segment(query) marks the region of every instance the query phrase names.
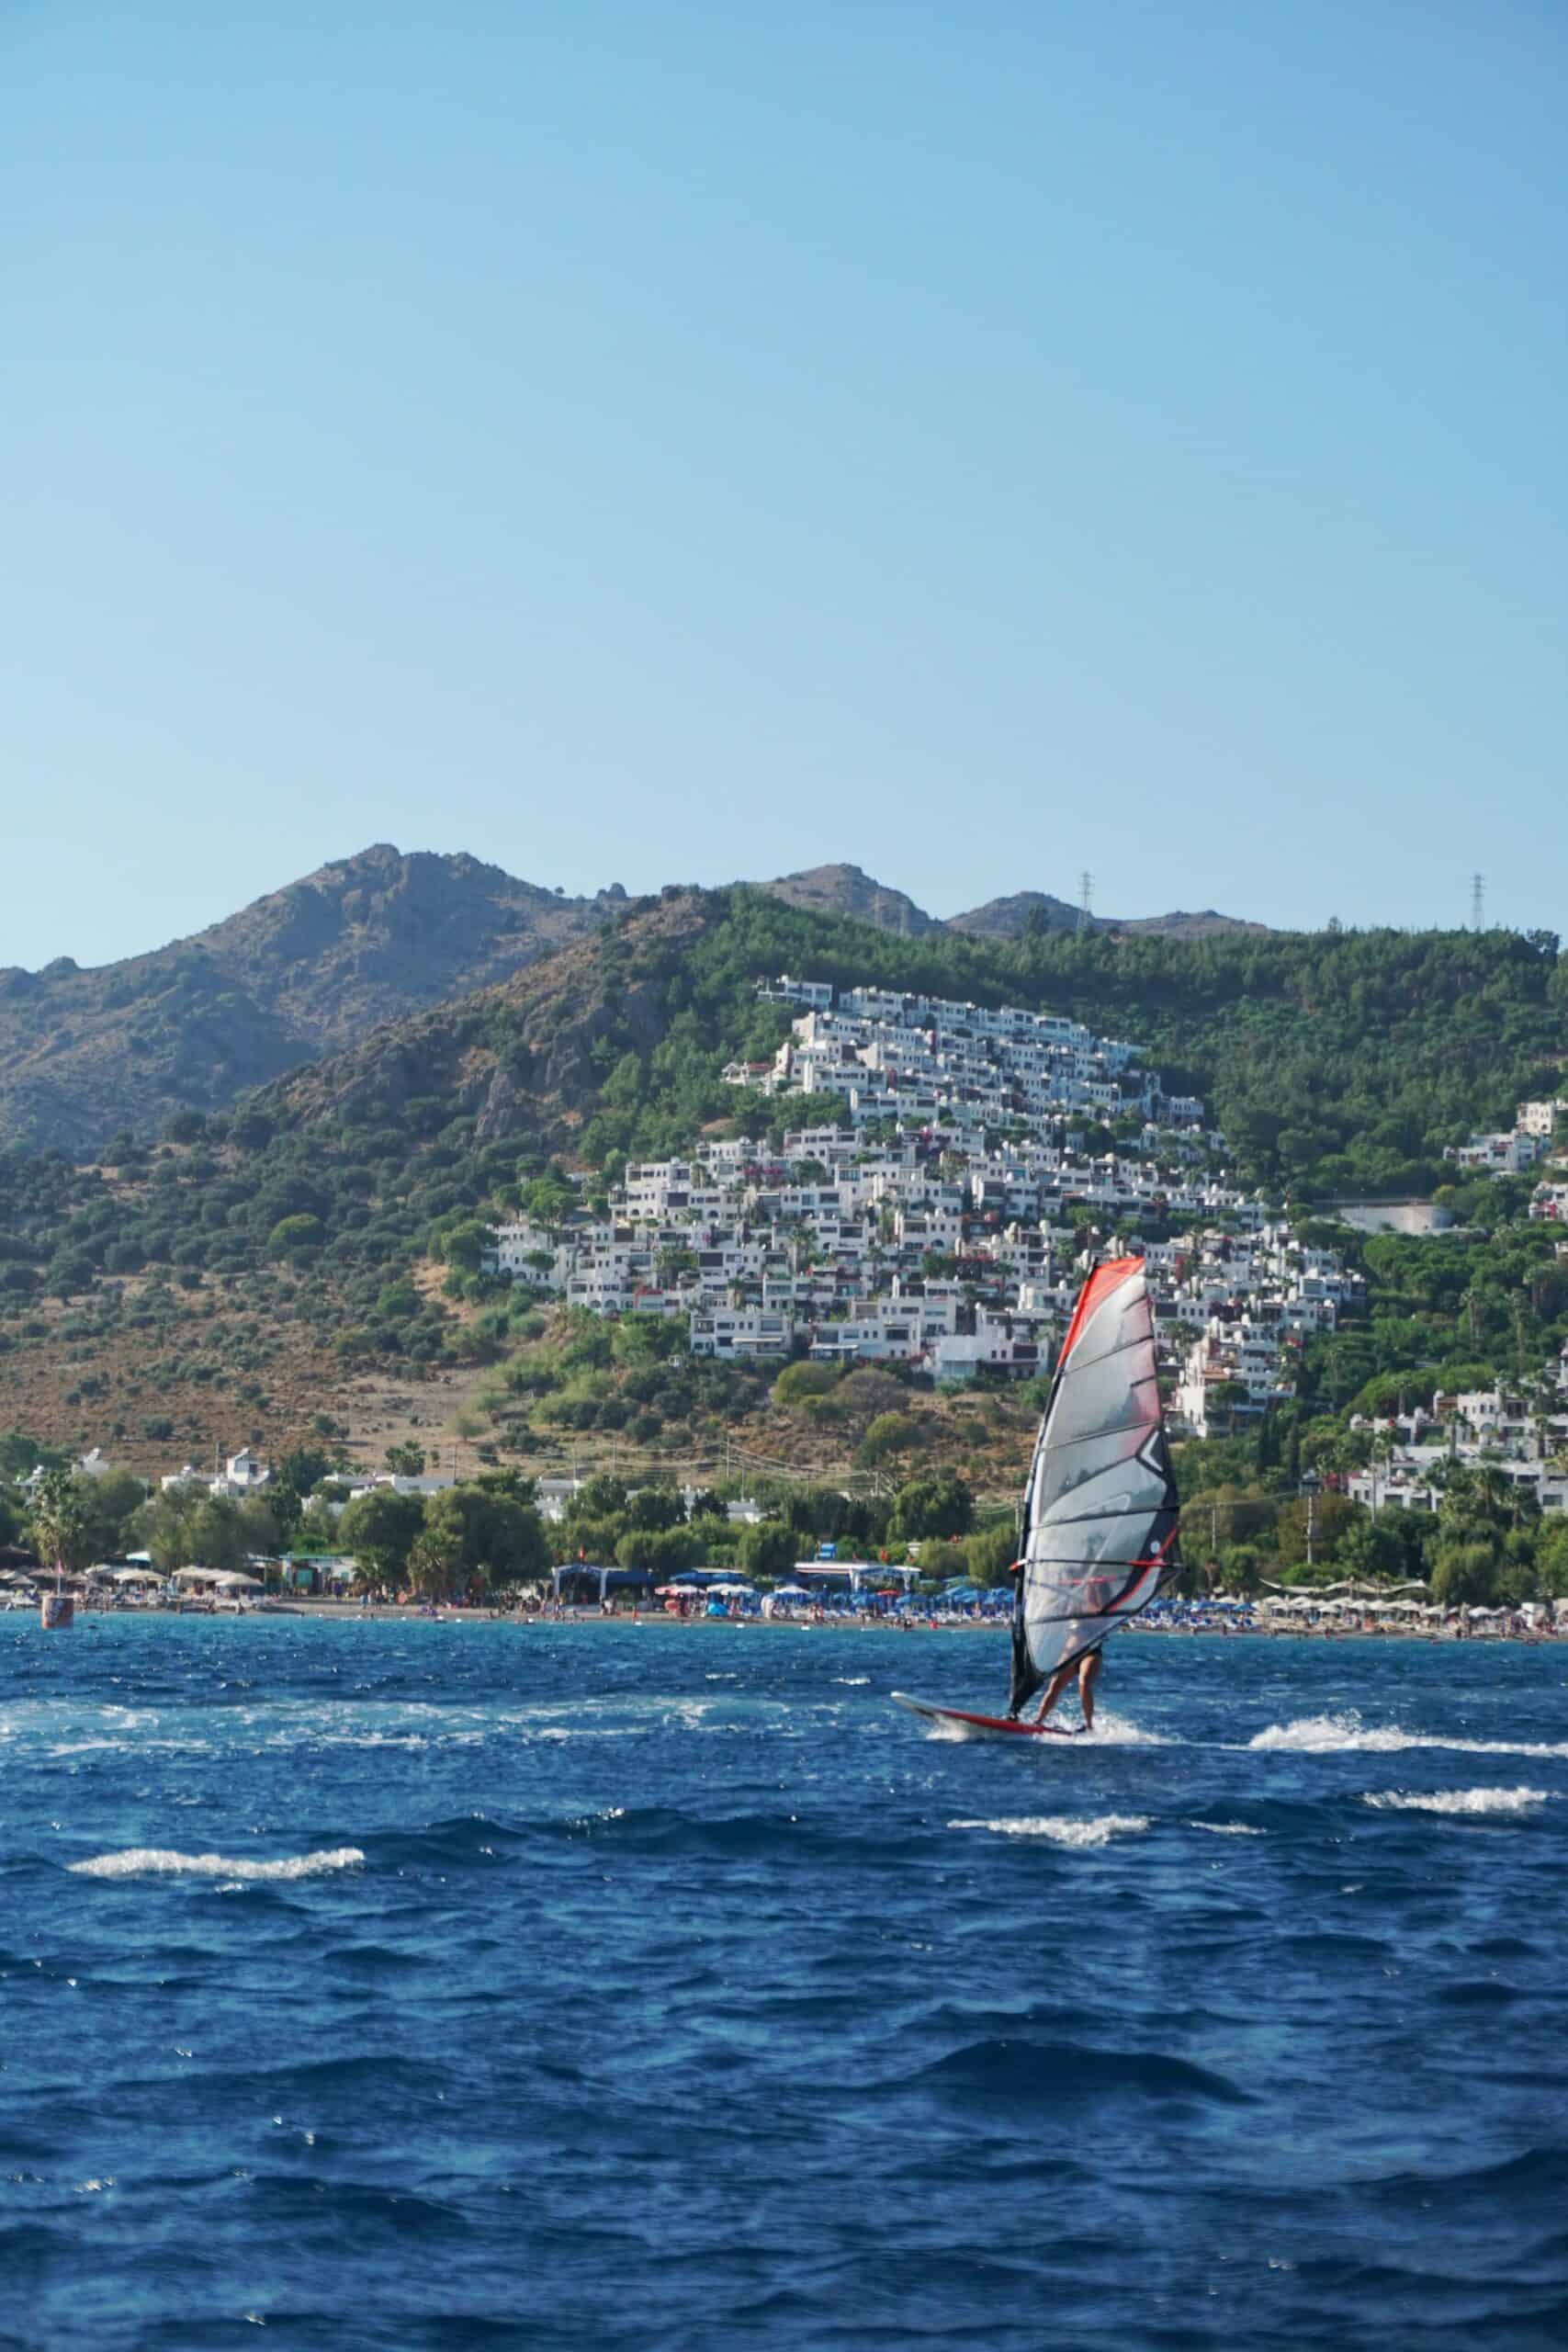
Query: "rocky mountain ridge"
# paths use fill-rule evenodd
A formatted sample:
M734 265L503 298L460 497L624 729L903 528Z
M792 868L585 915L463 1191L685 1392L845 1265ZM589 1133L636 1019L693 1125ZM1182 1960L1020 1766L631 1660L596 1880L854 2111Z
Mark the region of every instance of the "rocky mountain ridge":
M89 970L62 956L35 972L0 968L0 1144L91 1157L120 1135L152 1136L180 1112L220 1112L250 1090L357 1043L380 1026L492 986L604 926L627 902L619 883L584 898L540 888L467 854L410 854L378 843L267 895L197 934L138 956ZM905 938L959 932L998 940L1078 927L1078 910L1045 893L1023 892L944 921L853 865L839 864L804 870L759 886L796 909L852 919ZM1119 922L1094 917L1095 931L1164 932L1185 937L1245 927L1225 917L1176 915Z

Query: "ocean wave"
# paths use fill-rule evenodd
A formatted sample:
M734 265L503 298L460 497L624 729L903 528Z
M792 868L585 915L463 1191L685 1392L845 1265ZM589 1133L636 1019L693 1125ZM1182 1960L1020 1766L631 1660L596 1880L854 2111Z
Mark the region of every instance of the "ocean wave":
M1260 1838L1268 1834L1260 1827L1243 1823L1228 1822L1215 1823L1193 1820L1188 1826L1202 1832L1218 1836Z
M1467 1790L1425 1792L1393 1791L1364 1793L1361 1802L1372 1809L1399 1812L1420 1812L1450 1816L1493 1817L1516 1817L1531 1814L1549 1801L1547 1792L1524 1786L1510 1788L1475 1788Z
M120 1879L149 1875L185 1875L245 1882L292 1881L363 1865L366 1857L359 1848L343 1847L295 1857L267 1860L227 1857L217 1854L188 1854L171 1849L134 1849L94 1858L69 1865L73 1873L107 1879Z
M1066 1848L1084 1849L1106 1846L1114 1837L1140 1834L1150 1828L1150 1816L1111 1814L1090 1817L1028 1815L952 1819L946 1826L958 1830L981 1830L1007 1837L1042 1837Z
M1540 1758L1568 1758L1568 1743L1515 1743L1470 1739L1408 1732L1397 1726L1367 1726L1354 1710L1298 1719L1282 1725L1272 1725L1254 1736L1247 1745L1249 1750L1302 1753L1400 1753L1422 1748L1461 1753Z
M1229 2078L1169 2052L1120 2049L1095 2049L1063 2041L1043 2042L1013 2036L986 2036L971 2041L925 2066L907 2079L919 2086L1020 2102L1034 2095L1055 2103L1086 2098L1096 2101L1122 2093L1145 2098L1207 2100L1233 2106L1249 2103L1250 2095Z
M1092 1732L1074 1724L1062 1724L1058 1728L1092 1747L1125 1746L1164 1747L1179 1744L1161 1735L1147 1730L1113 1712L1099 1709ZM952 1717L933 1718L926 1737L940 1742L962 1744L1007 1736ZM1060 1744L1057 1740L1042 1738L1033 1745L1055 1753Z
M1094 1725L1087 1736L1092 1746L1119 1745L1162 1747L1176 1744L1164 1736L1148 1730L1111 1710L1101 1707L1097 1709Z
M443 1817L427 1823L367 1833L367 1841L377 1867L402 1871L432 1870L443 1872L460 1869L487 1870L502 1861L511 1853L523 1851L539 1832L539 1826L508 1824L480 1812ZM558 1829L566 1824L544 1825Z

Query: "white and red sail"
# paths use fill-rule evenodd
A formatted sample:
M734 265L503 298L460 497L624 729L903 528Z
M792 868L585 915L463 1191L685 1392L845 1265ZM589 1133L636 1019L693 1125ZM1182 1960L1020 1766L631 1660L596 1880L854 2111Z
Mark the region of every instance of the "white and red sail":
M1179 1501L1166 1440L1156 1375L1153 1317L1141 1258L1128 1257L1097 1263L1083 1286L1065 1339L1035 1446L1027 1488L1013 1626L1012 1709L1016 1711L1060 1667L1099 1645L1114 1627L1145 1608L1176 1570Z

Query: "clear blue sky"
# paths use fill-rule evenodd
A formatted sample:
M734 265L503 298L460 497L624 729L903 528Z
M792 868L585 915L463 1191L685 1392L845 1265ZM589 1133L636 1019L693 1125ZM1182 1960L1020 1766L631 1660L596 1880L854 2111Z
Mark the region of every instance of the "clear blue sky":
M505 4L0 0L0 232L6 328L0 730L6 803L0 963L105 959L159 943L370 841L473 852L546 885L644 888L852 859L942 913L1026 886L1073 895L1087 865L1102 912L1211 904L1279 922L1462 921L1477 865L1495 920L1568 930L1568 789L1564 786L1568 15L1554 0L952 0Z

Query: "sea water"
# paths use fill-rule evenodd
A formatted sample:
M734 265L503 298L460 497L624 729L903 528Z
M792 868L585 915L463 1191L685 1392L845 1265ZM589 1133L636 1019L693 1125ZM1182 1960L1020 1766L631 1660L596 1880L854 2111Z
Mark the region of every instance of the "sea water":
M706 1626L164 1620L89 1616L68 1634L0 1624L0 2344L29 2352L226 2347L932 2346L1560 2346L1568 2341L1568 1648L1121 1636L1092 1740L978 1745L942 1739L886 1702L890 1688L994 1707L1006 1680L997 1636Z

